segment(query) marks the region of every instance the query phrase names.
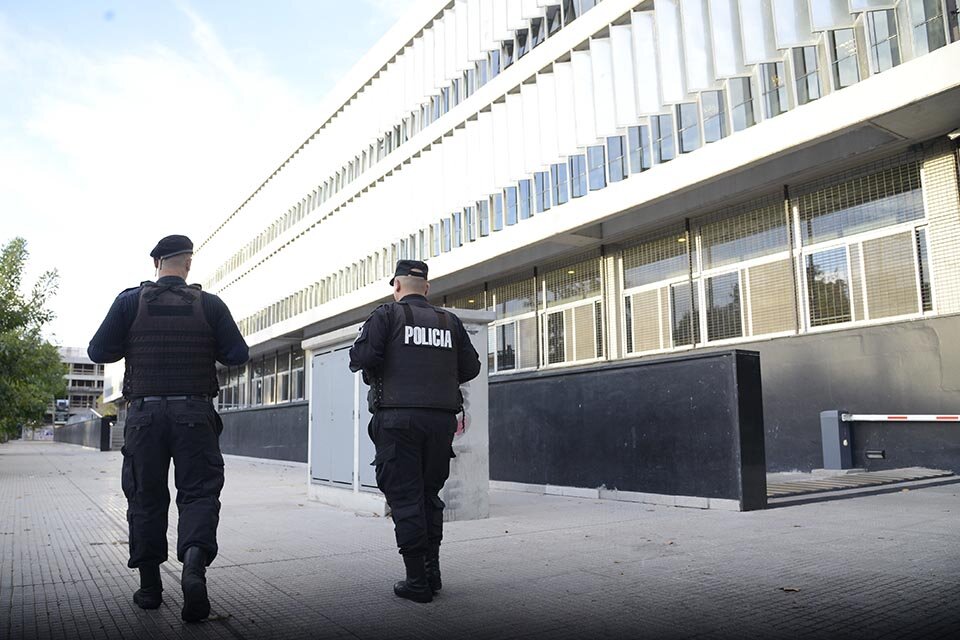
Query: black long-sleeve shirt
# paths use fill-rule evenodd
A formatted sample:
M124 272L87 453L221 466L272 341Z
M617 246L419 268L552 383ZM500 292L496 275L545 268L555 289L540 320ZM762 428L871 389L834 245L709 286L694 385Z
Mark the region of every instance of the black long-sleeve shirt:
M374 310L362 327L357 339L350 351L350 370L354 372L362 370L377 375L382 368L387 344L391 337L391 323L393 315L390 304L385 304ZM462 384L471 380L479 374L481 367L479 357L461 321L455 315L450 314L454 320L453 330L456 334L458 349L457 358L458 382ZM404 302L420 306L431 307L425 296L414 294L403 297Z
M89 344L87 352L91 360L98 363L116 362L124 357L126 338L137 314L141 288L135 287L121 292L116 298L101 325ZM201 302L205 318L213 330L217 346L217 361L228 366L236 366L246 363L249 358L248 347L226 304L216 295L202 291ZM175 276L165 276L158 279L157 284L162 285L186 284L183 279Z

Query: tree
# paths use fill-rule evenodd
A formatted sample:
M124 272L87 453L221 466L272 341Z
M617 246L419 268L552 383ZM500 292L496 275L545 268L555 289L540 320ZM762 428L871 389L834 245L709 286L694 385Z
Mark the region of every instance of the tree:
M48 271L42 274L26 296L22 293L23 274L29 254L24 238L14 238L0 249L0 442L4 442L21 428L39 422L52 399L65 393L65 365L61 364L58 349L41 336L43 327L53 319L54 313L45 306L57 290L58 278L56 271Z

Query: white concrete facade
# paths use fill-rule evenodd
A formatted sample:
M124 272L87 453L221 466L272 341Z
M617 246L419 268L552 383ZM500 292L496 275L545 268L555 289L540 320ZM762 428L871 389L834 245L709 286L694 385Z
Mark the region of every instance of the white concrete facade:
M427 259L436 294L475 304L471 292L493 291L486 283L584 250L602 262L602 289L567 304L537 288L537 299L565 319L556 323L532 309L529 319L539 341L533 366L607 359L641 352L630 346L644 328L628 323L624 299L668 306L669 282L645 299L643 286L624 297L622 256L602 249L628 235L651 231L759 194L835 173L927 143L917 168L928 182L935 166L942 184L956 178L956 152L944 135L960 126L960 57L956 2L848 0L425 0L377 44L330 96L321 127L198 246L195 268L204 287L226 299L256 354L290 337L303 338L356 321L388 293L385 283L397 258ZM559 360L550 355L549 333L588 322L601 343L590 351L572 332ZM934 304L915 313L953 312L954 284L934 262ZM782 255L800 279L812 251L799 245ZM955 183L943 204L950 238L957 230ZM856 255L875 238L866 235L848 257L851 284L857 282ZM803 307L789 332L816 330ZM951 265L957 257L932 237L933 254ZM753 267L766 265L744 265L738 287L746 293ZM796 295L801 308L812 294L801 280ZM708 282L695 292L703 309L711 294ZM926 217L902 230L926 233ZM698 266L703 282L715 275L706 264ZM496 306L490 294L474 308ZM857 321L857 302L851 299L850 322ZM866 302L859 321L872 320ZM744 339L760 334L744 327ZM746 308L744 326L754 326ZM560 183L567 194L558 205ZM579 355L568 357L574 341Z

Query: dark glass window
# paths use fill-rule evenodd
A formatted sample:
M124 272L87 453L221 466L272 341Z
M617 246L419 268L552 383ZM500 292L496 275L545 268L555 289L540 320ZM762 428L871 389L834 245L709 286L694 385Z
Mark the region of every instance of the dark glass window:
M558 205L566 203L569 199L568 167L566 163L559 163L551 165L551 183L553 187L553 202Z
M503 195L498 193L492 196L491 205L492 230L497 231L502 230L504 225Z
M485 237L489 235L491 230L490 209L490 204L488 200L477 201L476 205L479 233L481 237Z
M947 13L948 29L949 35L952 42L960 41L960 3L956 0L946 0Z
M646 170L651 167L650 149L650 137L648 128L645 126L637 126L628 128L628 143L630 162L630 169L631 173L638 173Z
M510 226L516 224L518 217L518 213L517 209L518 205L517 200L517 187L511 186L504 189L505 199L505 220L507 225Z
M597 190L605 188L606 184L604 146L594 146L588 147L587 152L588 174L588 185L590 190Z
M516 31L516 59L520 59L530 50L529 31L528 29L524 29Z
M837 89L846 87L859 82L860 78L856 39L854 29L843 29L829 32L828 37L831 53L834 81Z
M535 48L545 40L547 36L546 29L547 21L543 18L533 18L531 21L530 35L531 39L531 48Z
M820 82L818 68L817 48L813 46L794 48L792 52L796 82L797 102L799 106L818 99L821 95Z
M650 118L652 140L654 157L658 163L662 163L672 160L675 156L673 121L672 115L657 115Z
M464 72L463 84L464 86L464 97L468 98L473 94L476 89L475 85L476 83L477 73L475 68L470 68Z
M625 153L625 145L623 136L607 137L608 172L610 183L618 182L628 177L627 159Z
M456 212L451 215L452 229L452 247L460 247L463 242L463 212Z
M525 179L519 181L518 185L519 189L519 218L522 220L530 218L533 214L533 197L531 180Z
M465 231L464 238L466 242L474 242L477 237L476 207L467 206L464 210L463 215L465 226Z
M501 65L500 52L496 50L489 52L488 65L487 81L491 80L499 74L501 70Z
M624 296L624 322L625 334L626 352L631 354L634 350L633 341L632 299L632 296Z
M913 30L914 50L919 55L938 49L946 44L946 33L944 29L942 6L940 0L910 0L910 11Z
M699 310L698 297L694 288L689 282L679 283L670 287L671 301L671 322L673 347L692 345L700 342Z
M867 12L867 19L868 32L870 36L870 51L876 72L882 72L900 64L899 41L896 19L895 10L890 10Z
M516 335L516 323L513 322L501 325L496 328L497 336L497 371L510 370L516 368L516 356L517 352Z
M726 122L725 103L724 96L722 91L706 91L701 94L701 101L704 123L704 139L706 143L714 142L726 137Z
M789 106L786 86L785 67L783 62L760 64L760 73L762 96L766 111L766 117L771 118L786 112Z
M444 218L441 222L441 252L449 252L452 248L453 244L452 239L451 218Z
M564 316L563 312L557 312L547 315L547 364L562 363L565 359L564 340L565 335L564 330Z
M504 70L511 66L514 60L514 49L515 45L513 40L509 40L502 43L501 52L501 69Z
M742 323L739 272L733 272L709 278L705 280L707 313L707 332L708 340L713 341L734 338L743 336Z
M679 127L680 153L687 153L696 150L701 146L699 116L699 111L696 103L683 103L676 106L678 126Z
M807 256L806 264L810 323L813 327L845 322L852 320L850 304L849 275L847 265L847 247L839 247Z
M926 237L926 228L921 228L916 230L917 253L919 261L919 273L921 285L921 298L923 311L933 311L932 300L931 278Z
M751 83L750 78L744 77L732 78L728 81L732 111L733 127L734 131L739 131L754 125L756 122L754 111Z
M572 197L577 198L586 195L587 191L587 181L586 158L582 155L576 155L569 158L570 173L571 191Z
M563 24L560 5L554 5L552 6L548 6L546 12L546 18L548 35L552 35L558 32L562 28Z
M579 16L578 0L564 0L562 5L564 17L564 25L568 25Z
M545 171L534 174L534 187L536 202L536 212L541 213L547 210L551 207L551 189L550 172Z

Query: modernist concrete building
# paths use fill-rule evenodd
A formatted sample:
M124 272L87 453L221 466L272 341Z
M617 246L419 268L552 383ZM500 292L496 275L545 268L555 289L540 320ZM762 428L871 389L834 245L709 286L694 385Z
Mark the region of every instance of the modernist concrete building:
M536 453L579 425L552 423L552 433L523 434L539 426L507 423L497 390L530 376L579 372L571 387L582 384L584 368L732 346L761 352L767 462L770 470L820 467L820 410L936 413L960 408L960 206L956 139L960 136L960 19L956 0L427 0L417 5L359 63L330 95L315 132L260 184L239 195L234 211L205 212L216 228L198 244L195 262L199 282L228 301L255 354L249 366L222 370L220 401L235 452L305 460L307 411L302 339L359 321L390 293L386 281L397 258L425 259L430 264L433 300L451 307L494 310L498 318L490 329L491 471L494 479L534 482L497 461L507 444Z

